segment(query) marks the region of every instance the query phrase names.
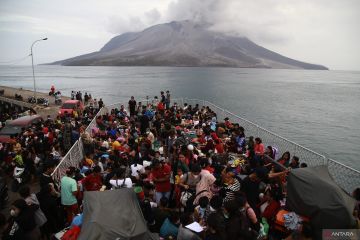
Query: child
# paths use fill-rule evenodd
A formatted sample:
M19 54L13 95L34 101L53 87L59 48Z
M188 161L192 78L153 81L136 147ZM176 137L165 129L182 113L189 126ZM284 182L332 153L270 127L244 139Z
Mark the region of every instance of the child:
M180 182L180 180L183 176L183 172L181 168L178 168L177 171L177 175L175 177L175 194L176 206L179 207L181 206L180 201L181 193L181 189L179 184Z
M207 217L210 213L209 199L205 196L204 196L199 199L199 204L194 210L194 220L198 222L200 225L205 226Z

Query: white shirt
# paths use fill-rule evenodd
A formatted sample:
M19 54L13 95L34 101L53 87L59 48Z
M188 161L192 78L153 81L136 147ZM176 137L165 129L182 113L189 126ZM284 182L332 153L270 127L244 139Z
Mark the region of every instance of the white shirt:
M145 168L142 166L144 165L138 164L135 166L135 164L132 164L131 167L131 176L138 177L140 172L141 174L145 173Z
M121 188L122 185L125 185L122 187L131 188L132 186L132 182L130 178L126 178L124 184L124 179L110 180L110 184L112 185L112 190L114 189Z

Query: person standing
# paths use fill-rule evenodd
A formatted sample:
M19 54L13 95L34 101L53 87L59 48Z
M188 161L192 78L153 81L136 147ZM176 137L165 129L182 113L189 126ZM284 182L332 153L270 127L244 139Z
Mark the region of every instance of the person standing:
M131 98L128 103L129 107L130 115L130 117L136 115L136 110L135 112L136 108L136 99L135 101L134 96L131 96Z
M40 207L40 204L35 194L30 192L30 190L29 186L23 186L19 189L19 193L21 197L25 200L28 205L34 207L34 211L35 215L34 214L36 224L39 228L43 235L44 234L45 236L46 232L46 229L43 227L46 225L44 225L47 221L47 219Z
M89 97L86 91L84 97L84 101L85 105L87 105L89 100Z
M102 98L100 98L99 102L98 100L99 109L101 109L104 105Z
M165 104L166 108L166 109L170 109L170 101L171 103L170 98L170 93L168 89L166 92Z
M165 104L166 98L163 91L159 92L161 93L161 101L164 105Z
M152 174L156 192L155 194L156 198L156 203L159 204L162 197L166 197L169 200L171 188L170 179L171 167L168 165L163 163L158 160L155 159L152 164L153 166Z
M65 208L67 216L67 223L70 224L75 215L78 213L78 209L77 198L76 198L78 190L77 184L75 180L71 177L74 175L74 168L70 167L66 172L66 176L62 177L61 182L61 202L62 204Z

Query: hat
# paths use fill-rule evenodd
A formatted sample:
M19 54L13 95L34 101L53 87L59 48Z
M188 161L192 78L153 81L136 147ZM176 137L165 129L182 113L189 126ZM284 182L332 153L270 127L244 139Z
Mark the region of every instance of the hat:
M189 151L193 151L194 150L194 146L191 144L190 143L187 147L187 148Z
M163 154L164 148L162 147L161 147L157 150L159 151L162 156Z

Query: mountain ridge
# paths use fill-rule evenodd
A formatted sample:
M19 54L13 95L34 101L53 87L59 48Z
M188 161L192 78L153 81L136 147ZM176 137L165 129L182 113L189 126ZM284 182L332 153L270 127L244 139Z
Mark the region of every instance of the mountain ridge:
M128 32L114 37L108 42L98 51L51 63L55 65L78 66L169 66L212 67L216 66L223 67L256 68L272 68L329 70L325 66L303 62L290 58L284 56L260 46L245 37L239 37L229 36L221 33L208 30L207 26L189 21L172 22L155 25L138 32Z

